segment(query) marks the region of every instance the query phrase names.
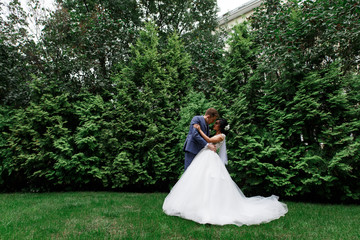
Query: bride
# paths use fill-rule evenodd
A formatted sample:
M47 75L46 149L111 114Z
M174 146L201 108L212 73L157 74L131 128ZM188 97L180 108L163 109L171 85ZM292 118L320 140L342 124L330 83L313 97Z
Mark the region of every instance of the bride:
M229 128L226 119L220 119L215 122L213 129L216 131L216 135L211 138L207 137L201 130L199 125L195 124L194 126L205 140L210 144L215 144L219 151L219 155L206 147L199 152L191 164L183 174L165 199L163 205L163 211L168 215L177 216L197 222L201 224L210 224L219 225L234 224L239 226L244 225L250 225L264 223L277 219L286 214L288 210L286 204L279 202L277 196L264 197L260 196L250 197L246 197L231 178L225 166L227 160L225 134Z

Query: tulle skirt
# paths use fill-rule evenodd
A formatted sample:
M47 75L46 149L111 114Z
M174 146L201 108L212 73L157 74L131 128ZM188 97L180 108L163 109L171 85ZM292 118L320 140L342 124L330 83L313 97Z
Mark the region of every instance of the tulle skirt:
M166 198L163 204L163 211L168 215L177 216L197 222L201 224L210 224L219 225L234 224L239 226L244 225L250 225L264 223L277 219L286 214L288 210L286 204L279 202L278 197L273 195L269 197L256 196L247 198L242 192L231 178L226 168L217 154L210 150L204 149L196 156L191 164L183 174Z

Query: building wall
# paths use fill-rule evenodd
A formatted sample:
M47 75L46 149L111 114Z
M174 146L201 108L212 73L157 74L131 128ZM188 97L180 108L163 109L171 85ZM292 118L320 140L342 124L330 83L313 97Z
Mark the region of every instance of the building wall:
M233 26L242 22L247 18L254 12L254 8L259 7L262 1L263 0L249 0L249 1L245 3L237 8L226 13L218 19L219 24L219 28L224 28L230 30Z

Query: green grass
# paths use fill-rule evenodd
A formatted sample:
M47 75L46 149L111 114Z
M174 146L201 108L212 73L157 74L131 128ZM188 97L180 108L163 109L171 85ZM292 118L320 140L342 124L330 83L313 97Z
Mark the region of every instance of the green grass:
M152 193L148 194L132 193L100 192L72 192L68 193L18 194L0 194L0 239L262 239L360 239L360 205L333 205L287 202L289 211L286 216L266 224L238 227L234 225L221 226L203 225L176 217L167 216L162 211L162 203L167 194L163 193Z

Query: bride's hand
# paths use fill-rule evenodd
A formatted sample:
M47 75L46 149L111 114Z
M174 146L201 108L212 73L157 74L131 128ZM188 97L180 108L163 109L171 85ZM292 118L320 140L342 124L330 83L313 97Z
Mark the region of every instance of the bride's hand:
M193 127L197 129L199 132L200 128L200 125L198 124L194 124Z

